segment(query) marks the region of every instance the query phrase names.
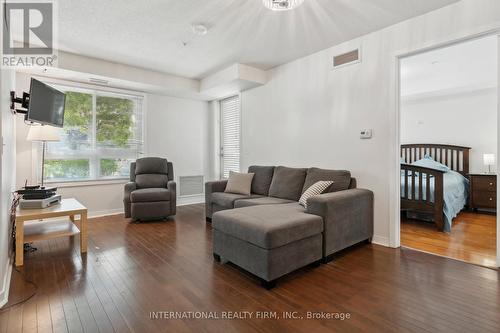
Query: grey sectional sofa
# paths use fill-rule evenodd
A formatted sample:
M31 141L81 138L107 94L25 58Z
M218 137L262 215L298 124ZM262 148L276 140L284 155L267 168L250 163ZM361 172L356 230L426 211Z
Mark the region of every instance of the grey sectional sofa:
M373 194L370 190L356 188L356 180L352 178L349 171L312 168L291 168L280 166L250 166L248 172L254 173L250 196L223 192L228 180L209 182L205 183L206 209L206 219L212 222L214 258L219 261L229 261L258 276L267 288L273 287L276 279L306 265L329 261L335 253L359 242L370 241L373 235ZM311 185L320 180L334 180L333 185L323 194L309 198L306 209L298 203L301 194Z

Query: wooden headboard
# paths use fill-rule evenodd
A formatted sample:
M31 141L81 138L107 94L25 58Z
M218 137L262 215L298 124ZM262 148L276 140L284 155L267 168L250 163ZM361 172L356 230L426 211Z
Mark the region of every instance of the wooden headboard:
M450 145L436 144L401 144L401 158L408 164L421 159L427 154L431 156L434 160L447 166L452 170L460 173L466 177L469 172L469 152L471 148L467 147Z

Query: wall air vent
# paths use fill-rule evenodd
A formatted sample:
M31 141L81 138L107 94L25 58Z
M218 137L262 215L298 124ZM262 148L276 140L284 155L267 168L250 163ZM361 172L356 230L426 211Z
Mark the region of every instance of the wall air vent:
M108 85L109 83L109 81L107 80L96 78L90 78L87 80L91 83L101 85Z
M200 195L204 193L204 178L201 174L200 176L179 176L179 197L188 196Z
M359 63L361 60L360 54L360 50L356 49L342 54L337 55L333 57L333 68L336 68L352 64Z

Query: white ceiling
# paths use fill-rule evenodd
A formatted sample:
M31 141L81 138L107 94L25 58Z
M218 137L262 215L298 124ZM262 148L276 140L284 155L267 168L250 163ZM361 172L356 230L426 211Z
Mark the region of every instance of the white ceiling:
M447 94L497 87L498 41L498 36L490 36L461 43L419 54L401 60L401 96L419 96L440 93Z
M306 0L304 4L295 10L283 12L273 12L264 7L261 0L115 0L65 0L58 2L59 46L61 50L196 79L202 78L233 63L242 63L265 70L337 44L458 1L454 0ZM191 23L202 23L211 28L205 37L194 36L191 31Z

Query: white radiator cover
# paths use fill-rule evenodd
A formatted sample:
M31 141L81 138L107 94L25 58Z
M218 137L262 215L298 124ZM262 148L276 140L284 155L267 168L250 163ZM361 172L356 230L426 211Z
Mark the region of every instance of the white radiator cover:
M194 176L179 176L179 197L200 195L204 193L204 175L196 175Z

